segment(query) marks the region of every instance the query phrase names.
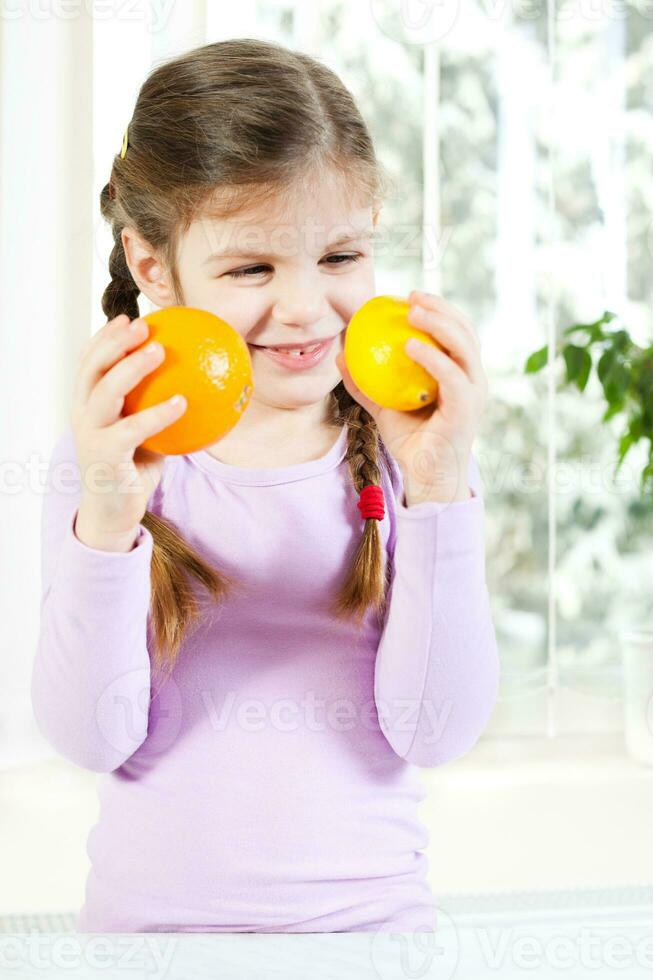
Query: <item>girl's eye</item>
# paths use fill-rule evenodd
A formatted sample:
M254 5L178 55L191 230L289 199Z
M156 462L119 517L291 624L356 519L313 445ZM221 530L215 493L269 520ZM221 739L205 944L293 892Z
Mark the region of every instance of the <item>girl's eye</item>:
M270 267L263 265L258 265L241 270L237 270L227 273L233 278L237 278L245 276L252 277L252 275L259 274L259 270L264 270ZM339 265L349 262L353 263L359 260L361 255L356 253L354 254L341 254L328 256L326 261L333 260L345 260L344 263L340 261L333 263Z
M328 256L326 261L328 262L331 259L343 259L347 262L354 262L358 261L361 257L361 255L357 253L353 253L351 254L343 254ZM338 262L334 263L339 265L344 263Z
M227 274L234 278L242 277L247 276L251 273L255 273L259 270L268 268L265 266L256 266L246 269L233 271Z

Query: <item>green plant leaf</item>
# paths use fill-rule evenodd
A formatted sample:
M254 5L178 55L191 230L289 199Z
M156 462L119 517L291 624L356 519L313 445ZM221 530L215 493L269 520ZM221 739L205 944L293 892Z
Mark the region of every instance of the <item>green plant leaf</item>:
M610 404L617 403L623 404L626 392L628 390L630 378L630 373L623 363L615 356L605 377L603 383L603 388L606 399Z
M641 438L644 430L643 423L643 417L640 415L636 415L630 420L629 430L635 442Z
M637 441L631 430L627 429L622 435L619 442L618 459L614 473L617 474L621 467L625 457L632 445Z
M618 402L614 402L608 406L602 417L602 421L608 421L614 416L623 410L624 404Z
M648 484L650 484L653 491L653 458L650 457L640 476L640 491L644 493Z
M566 364L567 380L570 383L574 382L581 391L585 389L592 363L590 355L586 348L571 344L563 346L563 356Z
M633 347L633 342L628 332L628 331L621 329L610 335L613 346L619 352L624 353Z
M526 360L524 368L525 373L533 373L539 371L547 362L548 343L541 348L532 353Z
M628 412L627 426L619 438L618 455L614 471L616 476L629 450L643 437L650 441L648 462L641 475L640 488L642 497L646 497L646 506L653 507L653 344L643 349L634 343L626 329L602 330L603 326L618 318L616 314L606 310L601 318L591 324L572 324L563 331L564 336L578 331L584 335L580 343L567 343L556 348L556 355L562 352L566 370L566 383L575 385L582 392L586 387L593 361L592 352L596 348L598 359L596 367L607 405L601 419L603 424L622 412ZM540 370L549 360L548 344L529 355L525 363L525 373L532 373Z
M615 354L612 348L607 348L600 357L597 366L597 374L602 384L610 369L615 358Z
M591 354L587 349L583 349L583 361L580 373L576 380L576 382L580 391L584 390L587 384L592 364Z
M649 438L653 439L653 364L647 361L643 361L640 367L640 373L636 387L636 390L641 400L643 407L642 417L641 421L642 427L642 432L647 434Z
M590 342L603 340L607 337L601 328L603 324L608 323L617 316L610 311L605 311L601 318L592 323L586 324L572 324L563 331L563 335L567 335L579 331L583 331L589 334Z

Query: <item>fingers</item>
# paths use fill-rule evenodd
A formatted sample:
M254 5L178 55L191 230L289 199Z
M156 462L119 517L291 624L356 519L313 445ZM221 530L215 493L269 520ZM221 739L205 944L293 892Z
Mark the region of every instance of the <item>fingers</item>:
M130 320L127 315L122 314L108 322L93 336L80 355L77 379L74 395L74 400L78 408L84 409L96 384L104 374L108 370L129 351L143 343L148 334L149 328L143 319Z
M464 400L465 396L465 388L469 385L470 380L460 366L445 352L415 338L406 341L405 348L407 354L425 368L438 382L438 393L437 398L439 404L441 394L448 404L453 404L457 399Z
M153 342L134 351L128 352L107 371L94 386L87 403L86 414L91 425L100 428L116 422L121 416L125 396L149 373L161 364L165 358L165 351L160 343Z
M80 353L78 359L78 363L80 367L85 363L89 354L103 339L111 331L117 326L121 327L129 325L130 320L127 314L120 314L110 320L96 333L90 338Z
M469 320L455 307L442 297L424 291L414 290L409 295L408 300L411 305L417 305L445 315L453 320L457 323L465 330L476 345L480 348L480 340L477 332Z
M110 436L112 449L132 453L148 438L175 422L187 409L187 401L180 393L168 400L126 417L121 416L125 396L149 373L162 363L166 352L160 343L144 344L149 332L148 324L141 318L131 321L127 315L121 315L106 323L89 342L80 355L73 407L73 413L83 420L84 425Z
M419 306L413 305L409 311L408 318L412 324L430 334L447 352L454 361L466 374L471 382L483 389L488 385L481 359L480 350L475 333L470 325L465 326L464 322L443 310L423 306L421 299Z
M123 451L129 451L138 447L147 438L159 432L178 419L186 411L187 402L183 395L176 395L171 399L121 419L112 426L112 432L117 442L118 448Z

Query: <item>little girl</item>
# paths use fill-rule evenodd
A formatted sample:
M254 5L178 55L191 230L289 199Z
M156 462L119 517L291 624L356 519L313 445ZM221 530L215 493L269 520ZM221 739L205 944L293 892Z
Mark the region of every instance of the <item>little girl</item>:
M424 794L416 767L436 767L465 754L480 736L495 704L500 669L485 577L484 506L478 469L471 450L488 392L475 331L464 317L440 297L413 291L410 319L445 349L419 343L409 354L439 380L438 403L410 413L382 409L357 390L342 358L344 332L353 313L376 293L371 241L385 177L354 99L334 73L315 59L271 43L241 38L207 45L157 67L145 81L100 204L116 239L102 308L109 319L80 356L71 425L55 447L43 506L41 623L32 679L32 700L39 729L63 757L100 776L100 816L87 841L91 867L77 929L86 932L332 932L434 928L436 909L426 874L428 833L415 814ZM139 316L139 292L159 308L179 304L210 310L228 321L248 342L254 370L254 395L237 426L215 445L167 458L141 449L142 440L174 422L186 409L185 399L122 417L124 395L165 359L162 347L146 348L147 325ZM315 346L313 354L282 354L275 348Z

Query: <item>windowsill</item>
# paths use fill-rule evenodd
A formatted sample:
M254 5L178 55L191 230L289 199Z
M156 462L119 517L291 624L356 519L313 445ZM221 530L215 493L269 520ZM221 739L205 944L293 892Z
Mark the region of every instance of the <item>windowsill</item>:
M623 732L556 735L551 738L540 735L484 735L467 755L433 771L439 777L456 780L473 780L483 782L529 785L555 781L566 783L585 779L602 782L640 781L653 785L653 768L635 760L626 751Z
M651 815L653 811L653 768L636 761L626 753L622 732L564 735L549 739L542 736L483 736L466 756L439 767L419 770L428 796L420 805L420 818L432 832L427 851L432 878L439 893L455 894L515 890L614 887L653 883L653 849L649 846Z

